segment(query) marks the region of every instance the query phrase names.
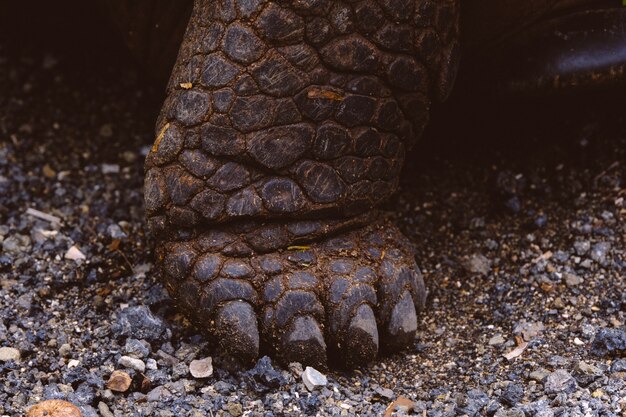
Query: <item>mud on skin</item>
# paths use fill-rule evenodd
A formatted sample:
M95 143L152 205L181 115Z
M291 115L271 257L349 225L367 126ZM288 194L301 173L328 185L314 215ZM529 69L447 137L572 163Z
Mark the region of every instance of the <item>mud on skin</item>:
M416 1L308 2L219 2L197 1L168 88L168 93L157 125L155 143L146 161L145 199L150 230L157 239L157 261L168 290L199 327L218 338L222 352L250 364L262 352L270 352L285 362L295 361L323 368L330 357L352 366L373 360L381 349L401 349L412 342L425 296L424 284L407 241L392 223L376 214L376 208L395 192L405 154L426 125L431 100L442 100L450 89L457 61L457 2Z

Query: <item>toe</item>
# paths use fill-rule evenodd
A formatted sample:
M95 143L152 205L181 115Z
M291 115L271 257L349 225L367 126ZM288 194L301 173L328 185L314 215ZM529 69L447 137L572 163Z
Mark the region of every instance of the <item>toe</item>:
M374 284L376 277L372 270L367 267L360 267L354 272L349 269L350 274L333 278L328 292L326 302L326 308L328 315L327 339L331 342L330 352L335 362L339 365L351 367L368 363L377 357L379 343L378 328L372 307L378 303ZM346 264L346 261L336 261L331 266L331 270L337 274L336 263Z
M245 301L235 300L226 303L217 310L215 324L215 333L218 339L220 350L228 357L234 358L243 364L250 364L258 357L259 351L259 334L256 315L251 305Z
M386 345L389 349L396 350L404 348L412 343L415 338L417 327L417 319L414 300L410 292L407 289L402 295L391 311L390 318L386 328L387 334L386 341Z
M295 318L282 338L282 352L281 356L285 363L295 362L299 362L306 366L311 366L319 368L326 368L327 359L326 354L326 344L320 327L316 319L310 316L301 316Z
M346 337L344 355L348 366L367 363L375 359L378 353L379 341L378 329L375 316L371 307L367 304L363 304L357 310L349 325Z

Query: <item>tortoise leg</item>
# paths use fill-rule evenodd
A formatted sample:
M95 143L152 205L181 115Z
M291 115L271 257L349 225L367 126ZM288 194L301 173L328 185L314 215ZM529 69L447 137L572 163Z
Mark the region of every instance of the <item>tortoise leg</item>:
M395 192L405 153L426 124L430 100L444 98L452 81L456 64L457 8L454 1L378 1L342 2L327 0L288 2L197 0L168 89L168 95L157 123L157 137L146 162L145 196L149 227L157 241L157 261L168 290L199 327L216 337L223 352L244 362L253 361L261 351L268 351L285 362L295 361L322 367L333 357L351 367L374 359L381 348L399 349L411 344L417 327L417 314L423 307L426 290L407 241L393 224L376 212L376 207Z

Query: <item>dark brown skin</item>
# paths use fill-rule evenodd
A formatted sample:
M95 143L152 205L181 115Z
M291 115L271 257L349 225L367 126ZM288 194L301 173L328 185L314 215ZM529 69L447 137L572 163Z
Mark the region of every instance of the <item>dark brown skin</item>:
M156 130L157 139L146 161L146 206L151 231L157 239L157 261L169 291L208 333L215 335L225 353L249 364L262 352L271 352L283 361L323 367L330 358L350 367L373 360L381 349L400 349L412 343L425 297L424 285L408 242L392 223L378 215L375 209L395 192L406 151L425 127L431 101L446 98L452 84L458 58L458 8L455 1L402 0L343 2L324 0L288 2L198 0L195 6L168 88L168 93Z
M167 97L157 124L155 143L146 161L145 198L150 230L157 240L157 264L168 290L199 327L216 338L223 353L245 364L268 352L283 361L323 367L330 361L349 368L372 360L382 351L401 349L412 344L417 326L416 314L424 307L426 291L407 239L376 209L395 192L405 155L427 124L431 103L444 100L451 90L459 58L459 3L455 0L309 0L287 1L243 0L197 0L167 90ZM622 67L615 68L612 60L625 42L619 31L605 31L607 25L618 28L626 19L620 9L601 10L604 0L468 0L464 5L468 50L494 70L488 82L502 86L502 91L551 89L579 85L581 80L622 79ZM141 21L120 19L131 46L147 45L141 59L150 66L168 66L167 54L177 31L172 25L170 40ZM167 20L167 13L184 15L188 2L179 2L177 10L166 0L142 0L151 3L150 20ZM119 15L134 16L133 6L119 0L109 0ZM512 44L514 57L497 61ZM573 46L583 52L562 55ZM570 37L562 43L558 35L564 31ZM575 60L583 54L592 60Z

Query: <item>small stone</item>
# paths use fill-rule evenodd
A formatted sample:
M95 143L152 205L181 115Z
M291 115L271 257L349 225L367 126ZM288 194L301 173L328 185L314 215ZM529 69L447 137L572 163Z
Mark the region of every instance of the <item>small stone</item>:
M137 371L141 372L145 372L145 363L140 359L135 358L128 356L122 356L118 361L118 365L137 370Z
M107 232L109 236L113 239L123 239L127 238L127 236L118 224L114 224L107 226Z
M114 417L114 415L109 408L107 404L101 401L98 404L98 412L99 410L101 416L104 417Z
M529 341L540 334L544 329L544 324L541 322L534 322L530 323L526 322L521 322L516 325L513 330L513 334L517 335L521 334L525 341Z
M131 384L132 380L130 376L126 372L118 370L112 371L112 373L106 385L110 390L118 392L126 392L129 388Z
M477 274L485 276L488 275L491 270L491 263L488 258L481 254L473 254L464 264L464 266L467 271L473 274Z
M574 367L574 375L579 385L585 387L604 375L603 371L599 368L593 365L583 361L578 361Z
M73 245L75 246L71 246L65 254L65 258L71 260L82 260L86 259L86 256L79 250L77 246Z
M150 352L149 345L143 343L139 340L131 338L128 338L124 347L124 351L128 356L139 359L144 358L149 355Z
M594 245L591 249L590 257L595 261L600 264L604 264L608 253L611 248L611 244L607 242L599 242Z
M304 371L301 363L297 362L291 362L293 363L289 363L288 368L294 377L298 378L302 377L301 376Z
M576 241L574 244L574 248L576 252L577 255L582 256L586 254L589 250L591 246L589 241Z
M102 164L101 165L101 170L102 174L106 175L109 174L118 174L120 171L120 166L117 164L112 164L104 163Z
M551 373L546 379L544 387L545 394L573 393L576 389L577 385L576 381L572 375L562 368Z
M161 401L165 400L171 396L171 394L169 390L168 390L163 386L159 386L153 389L147 394L146 399L149 402L154 402Z
M394 397L394 392L390 389L388 388L378 387L374 390L378 395L388 400L392 400Z
M517 384L511 383L504 388L501 398L502 402L510 406L514 406L521 401L524 397L524 391L523 387Z
M66 343L64 345L63 343L59 349L59 353L61 356L66 358L70 356L72 352L72 349L70 344Z
M568 273L566 273L562 275L565 282L565 284L569 287L574 287L579 285L584 282L584 279L574 274Z
M586 343L584 342L577 337L573 339L575 340L573 341L575 345L580 346L584 345Z
M213 375L213 371L212 358L208 357L203 359L190 361L189 370L191 374L194 378L207 378Z
M17 349L9 347L1 347L0 350L0 361L5 362L9 361L13 361L18 362L20 359L20 351Z
M158 369L158 365L156 360L151 358L150 358L146 360L146 369L151 370L156 370Z
M302 375L302 380L305 385L310 392L318 388L326 386L328 381L326 376L315 369L311 367L306 367Z
M615 373L616 372L626 372L626 360L624 359L618 359L611 364L611 372Z
M591 354L601 357L606 356L618 356L626 350L626 333L624 330L616 328L602 328L597 333L592 342L591 350Z
M66 401L55 399L46 400L31 407L26 414L26 417L83 417L83 415L78 407L71 403Z
M501 334L497 334L489 339L488 344L491 346L495 346L500 345L505 343L506 341L502 335Z
M153 315L151 311L145 306L137 306L123 309L119 314L118 321L112 326L113 330L121 336L126 336L138 339L144 339L149 342L164 341L168 333L165 325L161 319Z
M243 408L241 404L233 402L230 402L226 404L226 408L229 413L234 417L237 417L243 414Z
M550 372L543 368L541 368L534 371L529 374L530 379L531 379L538 382L542 382L550 373Z
M70 369L78 367L80 365L80 361L76 359L73 359L69 361L67 365L68 369Z

